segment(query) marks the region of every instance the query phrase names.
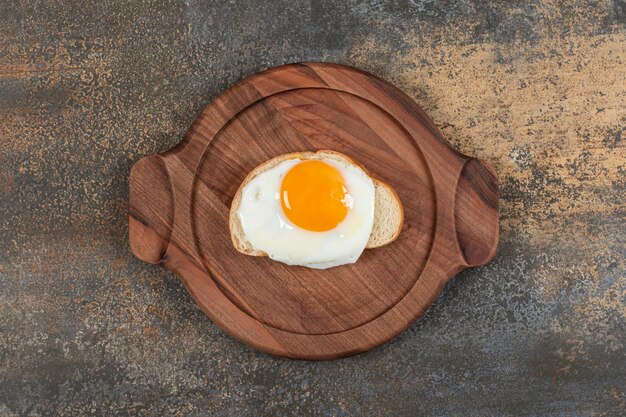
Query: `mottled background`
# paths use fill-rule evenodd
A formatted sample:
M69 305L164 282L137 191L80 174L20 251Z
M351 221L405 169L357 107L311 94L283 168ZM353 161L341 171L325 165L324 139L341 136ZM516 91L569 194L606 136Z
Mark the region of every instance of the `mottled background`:
M249 1L97 1L4 1L0 10L0 415L90 415L340 416L482 416L495 415L618 416L626 411L626 149L626 4L623 0L605 1ZM427 111L455 148L490 162L499 174L501 187L501 246L492 265L462 273L450 282L429 312L396 340L359 357L319 363L280 360L252 350L230 338L200 312L173 273L134 259L127 245L127 181L131 165L141 157L167 149L178 142L199 111L228 86L266 67L297 61L331 61L357 66L395 83Z

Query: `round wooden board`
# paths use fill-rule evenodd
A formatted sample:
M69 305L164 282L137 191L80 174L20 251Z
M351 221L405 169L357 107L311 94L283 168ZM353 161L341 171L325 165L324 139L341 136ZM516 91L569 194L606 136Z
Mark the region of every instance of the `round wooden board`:
M485 163L462 155L449 148L432 122L418 106L396 88L375 76L345 66L319 63L290 64L259 73L228 89L203 111L179 145L164 154L143 158L132 169L130 181L130 239L132 251L146 262L162 262L180 277L193 297L207 315L236 338L270 354L303 359L330 359L366 351L396 336L425 311L450 277L464 268L484 264L495 256L498 232L498 194L495 174ZM363 165L371 174L392 186L400 196L405 212L404 226L397 240L389 245L365 251L355 264L320 270L289 266L268 259L243 255L232 247L228 224L230 206L236 190L250 170L276 156L286 153L326 149L339 151Z

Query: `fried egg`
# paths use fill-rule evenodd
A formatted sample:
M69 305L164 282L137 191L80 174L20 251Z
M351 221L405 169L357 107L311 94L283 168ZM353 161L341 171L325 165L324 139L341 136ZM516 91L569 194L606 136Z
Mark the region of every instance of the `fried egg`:
M248 181L242 191L240 204L236 214L240 222L244 237L254 250L262 252L274 260L287 264L322 269L355 262L366 247L374 222L375 185L367 173L357 165L344 158L331 158L324 155L310 159L293 158L282 161Z

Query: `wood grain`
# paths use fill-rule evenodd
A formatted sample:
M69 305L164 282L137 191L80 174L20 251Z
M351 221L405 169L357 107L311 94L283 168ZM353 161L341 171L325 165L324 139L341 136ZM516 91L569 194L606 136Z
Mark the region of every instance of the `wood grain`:
M447 280L462 269L487 263L494 257L498 239L498 183L492 169L483 162L464 156L448 147L430 119L412 100L387 82L352 68L331 64L311 63L286 65L257 74L228 89L202 112L179 145L163 154L142 159L133 168L130 179L130 239L132 252L147 262L161 262L177 274L204 312L233 336L254 347L272 354L301 359L330 359L363 352L385 342L405 329L430 306ZM236 189L250 170L269 159L288 152L322 150L340 151L362 164L374 176L390 184L397 191L405 208L405 222L399 238L388 246L364 252L357 263L324 270L288 266L263 258L244 256L231 247L227 216Z

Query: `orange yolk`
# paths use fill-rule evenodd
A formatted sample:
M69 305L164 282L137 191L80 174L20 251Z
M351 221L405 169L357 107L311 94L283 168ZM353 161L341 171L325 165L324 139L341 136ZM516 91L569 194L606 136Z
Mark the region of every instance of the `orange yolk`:
M284 177L281 187L281 203L284 213L291 222L301 228L311 231L320 232L330 230L337 226L346 216L349 208L346 198L347 192L342 175L339 170L324 162L317 160L309 160L300 163L291 168Z

